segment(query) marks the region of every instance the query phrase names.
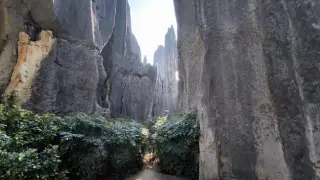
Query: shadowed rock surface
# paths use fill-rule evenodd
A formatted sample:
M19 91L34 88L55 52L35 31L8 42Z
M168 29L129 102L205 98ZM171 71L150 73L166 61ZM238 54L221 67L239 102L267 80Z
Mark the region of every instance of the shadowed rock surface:
M179 103L181 109L197 109L201 125L200 160L200 180L232 179L247 180L294 180L319 179L320 148L319 143L320 133L319 129L320 87L319 53L320 35L319 21L320 3L315 0L300 0L296 1L286 0L249 1L241 0L234 1L224 0L174 0L178 24L178 36L180 87Z
M164 111L176 112L178 107L178 81L176 77L176 73L178 70L177 64L178 58L176 37L175 32L172 25L168 30L168 31L165 37L165 44L163 48L163 46L159 46L154 55L154 65L157 69L157 79L155 89L153 111L152 113L154 117L158 116L163 116L168 113Z

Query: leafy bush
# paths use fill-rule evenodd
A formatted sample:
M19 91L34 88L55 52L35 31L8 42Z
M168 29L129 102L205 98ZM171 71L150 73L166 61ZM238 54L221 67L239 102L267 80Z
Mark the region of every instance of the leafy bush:
M65 126L63 128L63 132L61 133L61 137L60 152L62 156L63 164L64 168L70 170L70 179L95 179L99 176L103 175L107 169L107 157L108 153L104 146L105 142L103 138L105 137L105 132L107 128L104 124L104 119L100 117L96 116L90 116L82 114L78 114L76 115L64 117Z
M131 120L106 120L100 116L94 115L76 114L64 117L58 117L51 114L39 115L33 113L16 107L11 107L0 105L0 179L13 180L53 180L80 179L87 180L103 178L104 175L117 174L119 178L134 172L142 166L142 149L145 145L146 141L146 137L142 132L143 129L141 125Z
M52 179L61 180L66 179L66 171L60 170L59 165L61 161L59 156L58 145L55 140L57 136L61 122L61 119L53 115L47 114L42 116L34 114L31 112L20 109L16 107L11 107L0 105L0 179L13 180L27 179L38 180L47 180Z
M83 114L77 114L77 115L65 117L64 119L66 123L65 131L63 141L61 147L64 161L67 169L70 169L73 179L95 179L106 175L115 174L122 177L135 172L142 166L142 155L141 150L144 145L146 137L142 133L142 126L134 121L116 119L118 120L107 121L100 116L90 116Z
M116 120L111 123L112 129L112 135L110 136L110 140L108 146L108 150L111 154L110 158L111 160L111 164L114 169L114 171L120 174L124 172L131 174L142 167L143 155L143 150L146 145L147 134L144 133L144 128L139 124L133 121L122 121Z
M171 174L187 177L191 179L197 179L198 177L199 161L198 163L199 149L199 143L200 127L198 122L196 119L195 113L189 113L185 114L178 114L170 115L166 117L159 118L152 128L155 133L153 136L154 140L154 145L156 150L156 154L159 159L160 168L166 173Z

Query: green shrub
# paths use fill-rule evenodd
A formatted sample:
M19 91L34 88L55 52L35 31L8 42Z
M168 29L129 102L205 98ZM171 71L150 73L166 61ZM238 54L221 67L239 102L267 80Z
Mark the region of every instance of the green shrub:
M146 145L147 134L145 134L141 125L133 121L122 121L116 120L111 122L112 130L112 134L111 134L109 143L107 144L110 154L111 164L114 170L118 174L122 174L122 175L134 173L142 167L143 155L143 150Z
M142 156L141 150L144 145L146 137L142 133L142 126L134 121L124 120L114 120L106 121L103 117L94 115L90 116L83 114L78 114L73 116L69 116L64 118L66 124L65 129L64 137L62 142L61 149L66 168L70 170L73 178L90 179L95 179L107 175L113 174L117 175L121 178L127 175L135 172L141 168Z
M178 114L170 115L166 117L159 118L152 128L155 133L153 136L155 149L156 149L156 154L159 159L160 167L162 171L166 173L175 175L184 176L190 179L197 179L198 177L199 161L198 163L199 149L199 143L200 127L198 122L196 119L195 113L189 113L185 114Z
M66 171L59 170L60 158L58 149L58 145L55 140L57 136L61 122L61 119L52 115L48 114L41 116L28 111L23 110L16 107L12 107L8 108L7 106L0 105L0 179L13 180L27 179L38 180L47 180L52 179L61 180L66 179Z
M33 113L16 107L0 105L0 179L13 180L59 180L74 179L89 180L102 178L106 175L116 174L120 178L135 172L142 166L142 150L146 142L146 138L141 125L131 120L105 120L102 116L92 115L78 114L62 117L58 117L51 114L39 115Z
M98 116L90 116L83 114L76 114L76 115L64 117L65 126L63 128L60 147L60 152L63 160L62 164L64 168L70 171L69 175L70 179L95 179L100 176L104 175L104 174L107 169L107 157L108 153L105 147L104 148L105 141L104 139L107 128L104 124L104 119Z

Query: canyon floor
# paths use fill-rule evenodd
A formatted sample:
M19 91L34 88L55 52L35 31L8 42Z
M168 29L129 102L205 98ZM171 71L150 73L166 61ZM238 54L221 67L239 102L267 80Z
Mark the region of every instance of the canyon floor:
M177 177L178 176L173 176L161 173L161 170L157 161L152 154L148 153L144 158L144 167L140 172L125 179L126 180L186 180L185 178ZM114 180L112 179L105 179L108 180ZM149 156L150 155L152 156Z
M133 176L126 179L127 180L185 180L185 179L178 177L167 175L160 173L157 172L153 170L145 169L143 170L137 174Z

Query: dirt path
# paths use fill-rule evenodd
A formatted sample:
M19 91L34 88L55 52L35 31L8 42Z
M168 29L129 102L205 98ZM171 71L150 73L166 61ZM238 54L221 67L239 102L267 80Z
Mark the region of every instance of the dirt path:
M180 177L172 176L161 173L160 173L161 171L158 162L155 158L155 157L152 153L148 153L148 154L144 156L144 162L143 160L144 166L144 168L138 173L130 177L125 179L126 180L188 180ZM111 178L107 179L105 180L115 180Z
M146 170L143 170L139 173L133 176L126 179L127 180L187 180L185 179L173 176L163 174L155 172L155 171L144 169Z

